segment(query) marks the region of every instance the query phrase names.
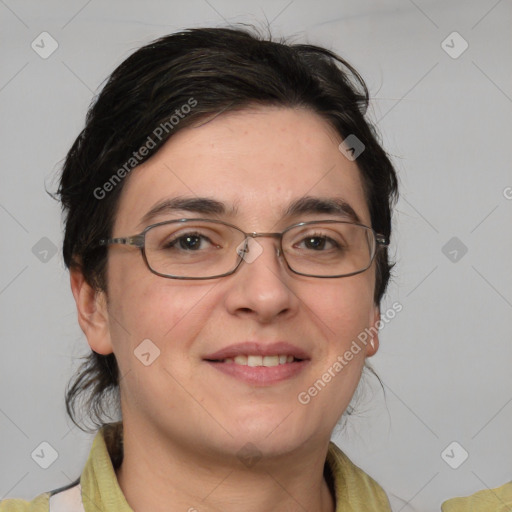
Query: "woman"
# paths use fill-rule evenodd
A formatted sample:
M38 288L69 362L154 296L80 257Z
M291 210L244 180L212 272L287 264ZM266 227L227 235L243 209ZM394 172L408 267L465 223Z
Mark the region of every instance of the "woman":
M79 322L93 352L67 393L68 412L77 425L74 405L83 392L91 392L87 414L98 430L85 470L73 485L37 497L32 503L9 499L0 505L0 510L10 510L222 511L390 511L383 488L329 441L333 430L351 401L366 362L378 349L379 306L390 276L387 247L391 233L391 210L397 194L397 179L392 165L364 117L369 97L364 82L348 63L324 48L267 41L241 29L194 29L161 38L134 53L116 69L87 115L86 125L66 157L59 191L66 217L63 255L69 269ZM108 423L103 415L112 398L122 414L122 422Z

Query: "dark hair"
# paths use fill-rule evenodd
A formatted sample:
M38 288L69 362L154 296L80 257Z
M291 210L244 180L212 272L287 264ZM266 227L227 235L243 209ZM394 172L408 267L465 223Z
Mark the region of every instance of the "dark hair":
M58 191L65 216L63 255L66 266L81 270L87 282L97 290L106 291L106 248L98 246L99 239L110 237L125 178L134 167L150 158L175 133L209 116L258 105L309 109L325 119L343 139L354 134L364 145L364 150L357 158L373 228L389 238L391 231L391 210L397 197L397 178L392 164L378 141L374 128L365 119L369 98L367 87L357 71L339 56L325 48L306 44L291 44L262 37L250 29L204 28L183 31L163 37L139 49L117 67L88 111L85 126L66 156ZM75 403L81 393L90 392L87 409L97 428L104 424L101 419L108 394L118 405L119 373L114 354L104 355L91 352L66 391L66 408L75 425ZM392 266L385 248L377 253L374 303L379 304L387 286Z

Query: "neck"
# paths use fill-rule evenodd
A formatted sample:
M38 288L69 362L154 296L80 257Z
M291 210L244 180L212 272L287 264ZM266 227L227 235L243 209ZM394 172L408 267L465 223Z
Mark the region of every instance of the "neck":
M282 512L292 510L314 510L322 512L335 512L334 498L324 477L324 466L328 444L315 450L303 448L296 453L269 458L264 457L255 463L244 466L236 456L223 459L207 455L196 446L194 450L173 443L167 438L163 438L156 432L146 432L141 436L139 431L125 424L123 430L124 458L116 472L119 484L130 507L138 512L184 512L211 512L215 511L232 512L242 509L246 512ZM151 440L141 444L140 438Z

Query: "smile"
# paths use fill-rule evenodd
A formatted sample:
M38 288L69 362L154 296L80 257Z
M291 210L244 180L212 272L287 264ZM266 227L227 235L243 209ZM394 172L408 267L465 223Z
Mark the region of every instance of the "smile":
M227 346L203 357L204 361L217 371L237 380L253 386L269 386L293 378L303 371L311 362L311 355L304 349L286 341L268 342L247 341Z
M228 363L232 363L239 365L253 367L274 367L279 365L283 365L287 363L291 363L298 360L292 355L269 355L265 356L257 355L238 355L234 357L227 358L217 362Z

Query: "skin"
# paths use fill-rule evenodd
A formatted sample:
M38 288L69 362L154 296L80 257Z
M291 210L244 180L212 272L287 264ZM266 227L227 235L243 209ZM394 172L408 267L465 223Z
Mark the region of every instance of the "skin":
M128 502L136 511L225 511L311 510L334 511L334 501L322 474L331 433L349 403L358 384L365 359L378 350L377 335L306 406L296 400L299 393L308 389L350 346L359 333L379 321L379 311L374 302L375 263L364 273L339 279L319 279L292 274L275 252L275 239L258 238L264 252L253 263L245 263L231 276L205 281L183 281L161 278L148 270L137 248L117 245L110 248L108 264L108 296L92 290L78 270L71 273L71 286L77 305L79 322L93 351L103 354L115 353L120 368L125 457L116 475ZM206 196L238 207L237 215L222 217L247 232L279 231L296 222L336 217L319 213L284 219L280 212L293 200L303 197L341 197L350 204L365 225L371 225L359 169L337 149L341 140L327 122L309 110L261 107L223 114L197 127L184 129L171 138L159 152L131 173L122 192L112 236L129 236L142 231L141 218L157 201L176 196ZM281 339L299 346L310 354L309 364L298 376L270 386L252 386L217 371L202 359L205 355L247 339L270 343ZM160 356L148 367L133 355L137 346L148 337L160 350ZM250 468L243 464L236 453L249 442L257 449L262 458ZM152 223L174 218L202 216L184 211L157 217Z

